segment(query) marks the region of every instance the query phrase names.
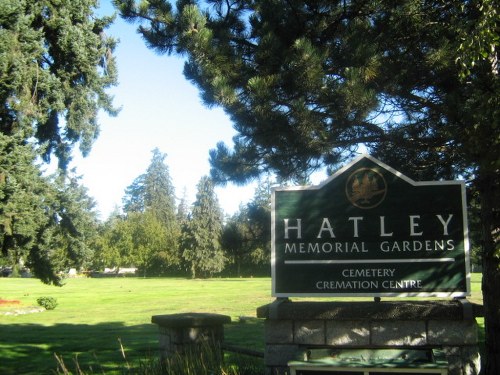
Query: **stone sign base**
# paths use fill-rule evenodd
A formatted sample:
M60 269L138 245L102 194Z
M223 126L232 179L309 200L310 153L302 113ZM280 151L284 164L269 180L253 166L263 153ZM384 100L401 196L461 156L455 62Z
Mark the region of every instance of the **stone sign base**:
M265 319L265 362L267 375L280 375L289 374L288 362L294 360L299 352L305 349L326 348L349 349L355 348L372 349L395 349L399 348L418 349L440 349L444 351L448 364L448 375L478 375L480 370L480 359L478 347L478 331L475 317L483 316L481 306L472 304L465 300L442 300L402 302L398 301L364 302L292 302L286 299L279 299L274 302L257 309L257 316Z
M191 352L200 350L202 345L207 344L213 347L221 348L223 343L224 335L224 330L223 325L231 322L231 318L225 315L206 313L179 313L181 314L158 315L152 316L152 323L159 325L159 341L161 356L163 360L177 354L181 355Z

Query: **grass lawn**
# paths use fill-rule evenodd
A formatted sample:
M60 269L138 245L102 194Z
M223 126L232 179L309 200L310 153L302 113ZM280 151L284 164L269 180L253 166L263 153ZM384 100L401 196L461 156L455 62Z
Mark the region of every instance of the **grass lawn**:
M0 315L0 369L0 374L44 374L56 369L55 352L63 357L68 367L72 367L72 360L76 355L81 366L87 369L90 363L97 373L113 364L124 364L120 351L119 338L127 353L127 359L131 361L135 358L156 354L158 346L157 326L150 323L152 315L186 312L211 312L230 315L234 323L226 327L226 341L253 348L259 345L262 349L263 323L256 320L241 324L237 323L240 316L255 317L256 308L272 301L270 294L271 282L269 278L192 280L161 278L112 278L90 279L84 278L68 279L63 287L48 286L35 279L14 279L0 278L0 298L4 300L19 300L20 304L8 306L0 305L0 314L7 311L26 310L37 306L37 297L50 296L57 299L58 305L54 310L18 315Z
M233 322L225 327L226 343L263 351L263 321L259 319L245 319L246 323L239 323L239 317L255 317L257 307L272 302L270 278L196 280L161 278L82 278L68 279L63 287L48 286L35 279L22 279L0 278L0 300L19 301L17 304L0 304L0 374L53 374L57 368L54 352L61 356L70 370L74 368L73 360L77 357L80 365L85 372L91 368L94 373L110 373L117 365L125 367L125 362L121 355L120 342L125 350L128 362L154 357L158 349L157 326L150 323L152 315L186 312L210 312L230 315ZM57 299L58 305L54 310L32 313L24 313L37 306L36 299L43 296L49 296ZM481 302L480 286L481 276L475 273L472 278L472 302ZM483 326L482 318L478 323Z

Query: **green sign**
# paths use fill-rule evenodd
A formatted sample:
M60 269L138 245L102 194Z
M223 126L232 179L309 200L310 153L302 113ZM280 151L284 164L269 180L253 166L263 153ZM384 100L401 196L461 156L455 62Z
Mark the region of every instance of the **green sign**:
M318 186L279 188L272 190L272 295L278 297L301 296L423 296L456 297L470 295L469 261L464 181L446 181L416 182L396 171L373 157L365 155L355 160Z

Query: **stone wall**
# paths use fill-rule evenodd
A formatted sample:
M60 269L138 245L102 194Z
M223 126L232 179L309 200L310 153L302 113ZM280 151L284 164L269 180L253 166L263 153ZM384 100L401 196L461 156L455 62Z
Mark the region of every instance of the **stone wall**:
M265 318L265 362L268 375L287 374L287 363L294 358L302 348L334 347L339 349L356 348L437 348L445 350L449 365L449 375L478 375L480 368L480 360L478 348L478 332L475 316L481 316L480 308L465 301L376 302L294 302L278 300L274 303L263 306L257 310L258 317Z

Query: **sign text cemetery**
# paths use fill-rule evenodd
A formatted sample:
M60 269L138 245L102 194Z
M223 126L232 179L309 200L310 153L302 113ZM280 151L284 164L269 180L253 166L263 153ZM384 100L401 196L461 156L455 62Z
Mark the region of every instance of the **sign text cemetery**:
M465 187L463 181L446 181L416 182L372 157L365 155L355 160L318 186L285 188L274 189L272 199L272 265L273 295L277 297L300 296L465 296L470 294L469 264L465 194Z

